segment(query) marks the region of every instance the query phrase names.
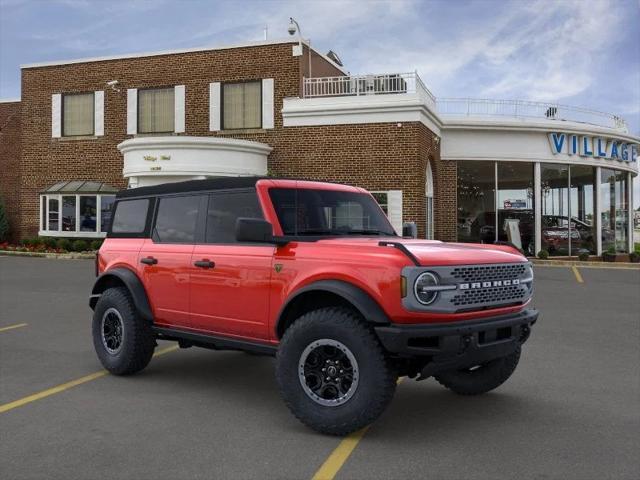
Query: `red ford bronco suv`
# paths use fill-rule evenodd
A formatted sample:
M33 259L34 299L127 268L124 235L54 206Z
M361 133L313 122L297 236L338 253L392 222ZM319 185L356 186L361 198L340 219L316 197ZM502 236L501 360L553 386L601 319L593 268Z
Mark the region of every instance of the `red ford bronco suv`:
M342 436L371 423L384 411L395 391L398 375L421 379L432 377L451 391L465 395L483 394L501 385L513 373L538 312L528 307L533 291L532 265L511 246L457 244L399 238L371 194L360 188L329 183L263 178L225 178L165 184L122 191L117 195L109 233L96 258L97 277L89 303L94 312L92 330L95 349L104 367L113 374L126 375L141 371L151 360L157 339L175 341L183 348L194 346L276 355L276 378L285 403L298 419L317 431Z

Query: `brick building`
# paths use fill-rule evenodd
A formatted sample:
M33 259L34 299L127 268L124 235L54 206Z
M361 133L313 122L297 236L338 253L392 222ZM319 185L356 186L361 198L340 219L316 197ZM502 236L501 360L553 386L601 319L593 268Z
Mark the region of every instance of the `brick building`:
M15 236L101 237L109 219L113 194L117 189L173 181L231 175L272 175L344 182L372 190L398 231L405 222L415 222L420 238L491 242L502 239L518 242L531 253L546 246L561 255L585 249L598 254L612 242L619 251L629 250L630 236L631 177L637 174L637 137L630 136L623 121L614 116L553 105L434 98L416 73L355 76L348 73L337 61L288 39L211 49L195 49L26 65L22 67L21 101L0 103L0 191L5 200ZM572 153L573 142L588 142ZM549 229L565 241L553 239Z

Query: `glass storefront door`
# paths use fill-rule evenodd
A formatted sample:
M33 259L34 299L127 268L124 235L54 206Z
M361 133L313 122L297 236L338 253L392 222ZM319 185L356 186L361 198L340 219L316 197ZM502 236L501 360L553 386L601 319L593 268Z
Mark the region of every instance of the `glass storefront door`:
M569 237L570 233L569 222L569 165L541 164L541 241L542 249L547 250L551 256L569 255Z
M535 255L535 250L534 184L534 171L532 163L524 162L498 162L497 166L498 172L498 184L497 201L498 221L497 225L498 231L497 240L512 243L519 247L528 255ZM509 230L510 224L519 234L520 239L514 238L513 230Z
M602 246L603 252L616 252L625 253L628 249L628 223L629 219L628 190L627 174L624 172L603 168L601 171L601 177L600 194L601 202Z
M572 233L571 240L571 255L577 255L583 252L591 254L596 254L596 238L597 233L596 228L594 204L595 200L595 175L596 169L590 166L576 165L570 166L570 204L571 230L576 232L577 235Z
M458 240L462 242L495 243L495 226L496 222L495 211L495 162L487 161L460 161L457 168L457 184L458 196L457 209L458 217L457 222Z

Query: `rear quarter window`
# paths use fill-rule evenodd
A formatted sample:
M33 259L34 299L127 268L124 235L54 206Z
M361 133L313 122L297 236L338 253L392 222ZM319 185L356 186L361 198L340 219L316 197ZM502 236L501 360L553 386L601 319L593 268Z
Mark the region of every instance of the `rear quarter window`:
M161 243L194 243L196 235L197 223L199 208L202 196L181 196L177 197L170 197L160 198L158 207L153 235L154 241Z
M128 200L118 201L115 208L115 212L113 216L111 231L116 234L141 234L145 232L150 201L147 199L138 199L134 200Z

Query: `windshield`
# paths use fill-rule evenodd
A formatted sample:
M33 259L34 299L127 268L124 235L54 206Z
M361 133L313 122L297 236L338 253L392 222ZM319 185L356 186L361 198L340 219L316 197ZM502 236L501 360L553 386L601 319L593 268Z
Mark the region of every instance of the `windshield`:
M284 235L314 235L318 236L327 235L396 235L388 220L376 202L370 195L362 193L328 190L275 188L269 190L271 200L273 204Z

